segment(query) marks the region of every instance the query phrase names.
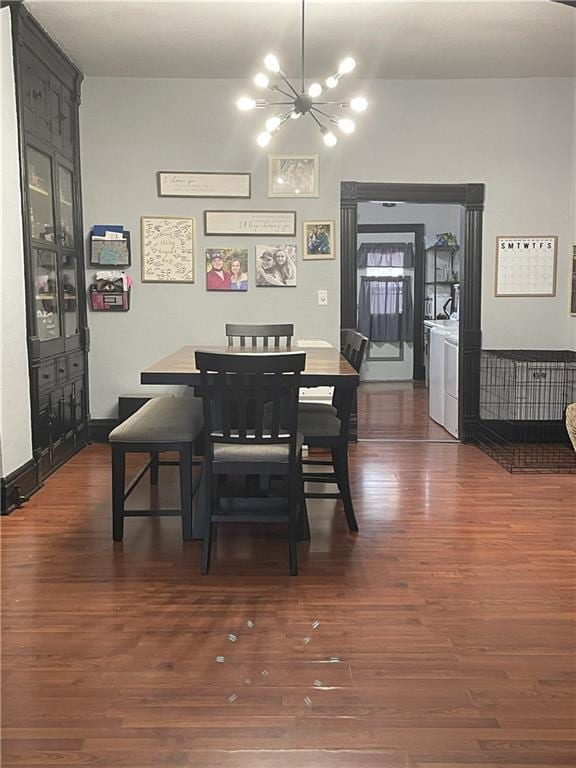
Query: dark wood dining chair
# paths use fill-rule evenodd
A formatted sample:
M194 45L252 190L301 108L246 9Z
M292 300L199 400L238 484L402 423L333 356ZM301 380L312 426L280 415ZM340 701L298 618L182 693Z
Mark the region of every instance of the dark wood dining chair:
M297 544L299 515L304 506L301 463L302 437L297 431L297 411L300 376L305 366L306 353L262 354L219 354L197 351L196 366L201 375L200 391L203 401L206 442L204 468L208 522L204 542L201 573L209 573L212 543L216 524L230 522L282 522L288 524L290 574L297 575ZM284 476L285 498L224 498L219 478L232 475Z
M294 324L226 324L225 330L229 346L234 346L235 340L238 340L241 348L245 348L247 345L246 341L249 340L250 346L254 348L260 346L264 348L271 346L277 348L281 346L281 339L286 339L282 346L291 346L294 329Z
M333 466L333 472L322 472L306 471L303 476L305 483L319 483L336 484L339 492L305 492L305 499L330 498L342 500L349 530L358 531L349 482L348 453L350 414L352 409L355 390L350 387L335 387L332 404L316 403L300 403L298 411L298 431L303 435L305 444L310 448L328 449L332 456L331 460L308 458L303 461L304 466ZM355 331L347 331L343 355L359 374L369 339Z

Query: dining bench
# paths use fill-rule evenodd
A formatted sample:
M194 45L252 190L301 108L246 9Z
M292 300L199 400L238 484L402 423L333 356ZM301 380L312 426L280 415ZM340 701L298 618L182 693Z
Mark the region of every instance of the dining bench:
M192 500L194 491L192 477L193 466L202 466L202 461L193 461L193 444L201 434L203 422L202 400L191 397L154 397L131 416L112 430L109 435L112 451L112 501L113 541L122 541L124 531L124 521L126 517L144 516L148 517L179 516L182 520L182 535L184 540L192 540ZM145 474L149 471L151 485L157 485L160 466L179 466L181 500L179 509L126 509L125 502ZM125 486L125 457L127 453L148 453L150 458L129 483ZM164 452L178 452L179 461L159 460L159 454Z

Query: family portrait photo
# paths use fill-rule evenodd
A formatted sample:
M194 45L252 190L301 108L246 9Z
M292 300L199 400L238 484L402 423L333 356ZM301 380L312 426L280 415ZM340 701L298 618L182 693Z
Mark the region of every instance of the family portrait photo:
M210 291L248 291L248 249L220 248L211 248L206 250L206 288Z
M295 156L269 155L269 174L268 197L319 197L318 155Z
M283 245L256 245L256 287L292 287L297 285L297 271L296 246L291 244Z
M334 237L335 227L334 221L307 221L303 223L304 231L304 254L303 258L306 260L335 259Z

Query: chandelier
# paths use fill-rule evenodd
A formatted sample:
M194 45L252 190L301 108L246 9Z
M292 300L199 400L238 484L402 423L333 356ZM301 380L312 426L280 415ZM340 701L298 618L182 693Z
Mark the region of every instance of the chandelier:
M237 106L240 111L281 107L275 115L271 115L265 122L265 129L255 138L259 146L266 148L273 136L288 119L296 120L308 114L317 125L327 147L332 147L337 144L337 136L329 127L336 126L343 134L352 134L355 129L355 122L348 116L336 116L326 109L336 108L350 109L358 113L364 112L368 105L367 100L362 96L355 96L349 102L317 100L338 86L341 78L354 70L356 63L354 59L348 56L342 60L335 73L326 78L324 86L317 82L313 82L305 89L305 0L302 0L301 45L301 68L300 91L293 85L282 70L278 58L272 52L264 58L263 62L270 75L260 72L254 78L255 85L263 89L269 89L280 97L285 96L288 100L271 101L244 96L238 99ZM330 124L328 128L326 122Z

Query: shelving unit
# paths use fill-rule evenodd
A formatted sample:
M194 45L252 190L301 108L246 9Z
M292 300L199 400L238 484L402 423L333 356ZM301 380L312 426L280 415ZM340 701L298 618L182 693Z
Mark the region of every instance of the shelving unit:
M460 265L459 246L438 246L434 245L426 248L425 275L425 310L424 315L425 319L437 319L445 302L450 298L452 286L459 282ZM439 269L443 271L446 276L440 275L443 279L439 279ZM438 289L447 287L447 291Z

